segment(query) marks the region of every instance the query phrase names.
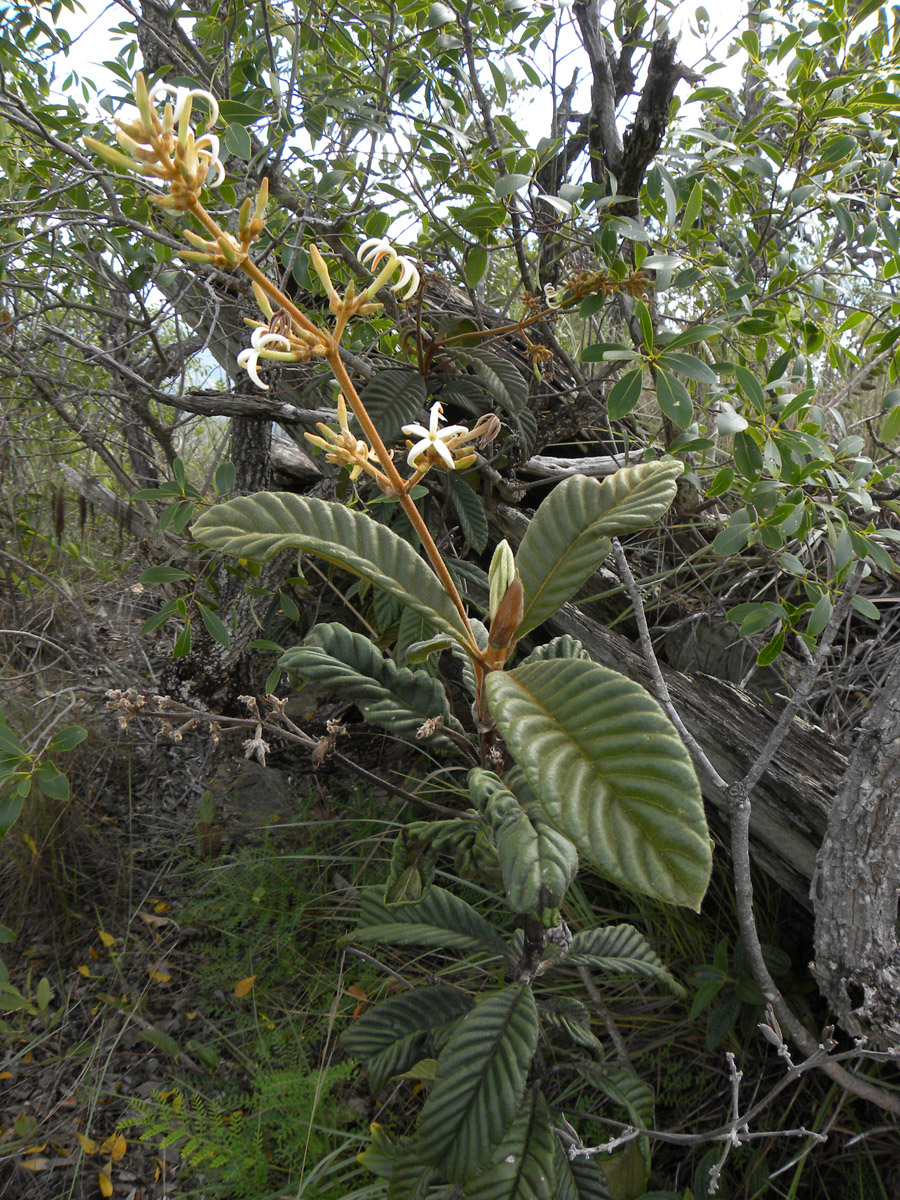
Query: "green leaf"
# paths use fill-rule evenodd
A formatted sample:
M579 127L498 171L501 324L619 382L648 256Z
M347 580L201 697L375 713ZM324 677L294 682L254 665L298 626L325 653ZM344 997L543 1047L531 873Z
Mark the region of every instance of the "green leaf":
M659 357L657 361L658 367L670 371L676 372L703 384L714 386L718 384L718 378L711 368L700 359L692 355L666 350Z
M0 793L0 839L4 838L20 816L26 796L17 790L4 796ZM26 782L30 784L30 779Z
M663 901L699 908L711 872L711 850L700 791L689 756L662 707L639 685L590 661L562 660L529 664L508 672L490 671L485 683L489 706L514 758L524 771L548 820L572 840L580 854L614 881Z
M570 1160L561 1142L557 1141L555 1160L557 1188L557 1200L612 1200L611 1194L601 1176L595 1159L591 1157L580 1157Z
M689 233L701 210L703 201L703 189L699 181L694 184L684 210L680 227L680 236L684 238Z
M53 763L40 763L34 771L34 777L41 791L49 798L63 802L69 799L69 783L66 775L58 770Z
M519 665L521 666L531 662L562 658L590 659L590 655L579 640L568 634L563 634L535 648Z
M560 966L573 966L584 965L613 974L634 974L661 980L675 995L685 996L685 989L669 971L640 932L627 923L578 932L574 935L570 951L558 961Z
M420 903L404 905L392 911L384 904L380 889L366 889L362 896L359 926L345 939L354 942L380 942L384 944L415 945L476 951L506 958L510 956L510 949L498 932L467 903L446 890L434 886Z
M176 582L186 580L191 578L190 574L183 570L167 566L157 566L144 571L139 577L139 582L155 584Z
M81 726L69 726L54 734L47 748L48 753L61 753L70 751L87 737L87 731Z
M735 465L743 477L754 482L759 477L763 463L762 451L757 443L750 433L740 431L734 434L734 459Z
M649 1085L625 1068L608 1064L598 1065L590 1064L578 1068L585 1079L626 1111L629 1121L637 1128L651 1129L653 1125L654 1115L654 1094ZM642 1196L650 1166L650 1148L647 1138L640 1138L634 1148L639 1149L644 1169L638 1173L643 1177L636 1180L637 1188L626 1192L616 1187L615 1179L618 1172L611 1172L601 1162L601 1169L606 1178L613 1196L629 1195L635 1197Z
M657 401L662 412L680 429L688 429L693 417L693 402L684 384L674 376L658 369L656 383Z
M433 1049L432 1030L457 1019L472 1008L474 1001L459 989L444 985L409 990L389 998L363 1014L342 1034L341 1041L346 1051L365 1062L373 1090L378 1091L393 1076L407 1069L420 1059L432 1055Z
M577 872L578 864L577 852L569 840L545 820L538 806L527 806L492 771L476 768L469 772L468 785L471 793L491 823L508 902L514 912L529 913L558 908Z
M484 276L487 267L488 255L486 247L480 244L476 244L470 248L466 256L464 267L465 281L470 288L475 288Z
M431 569L406 541L365 514L347 508L342 505L288 493L266 492L237 498L207 510L193 526L194 537L218 550L243 558L265 561L284 549L294 548L320 557L387 590L435 627L465 645L469 639L461 618Z
M493 353L479 349L456 350L455 357L471 366L475 376L484 389L509 413L516 413L526 406L528 397L528 383L513 364Z
M383 657L382 652L364 635L352 632L336 622L316 625L302 644L285 652L278 661L278 666L337 693L357 705L366 720L389 730L397 736L414 739L424 721L439 716L444 724L463 730L452 716L442 683L425 671L413 671ZM449 739L436 735L432 742L446 747L451 745Z
M0 723L0 753L11 755L21 758L27 757L27 752L22 744L5 723Z
M555 1138L551 1126L550 1111L540 1090L535 1086L527 1094L512 1125L494 1153L489 1168L482 1174L469 1180L464 1189L466 1200L552 1200L555 1196Z
M610 420L618 420L629 414L635 407L640 399L642 389L643 367L625 373L610 391L607 397L607 410Z
M419 1116L417 1131L420 1159L440 1169L452 1182L460 1183L484 1169L516 1118L524 1096L526 1079L538 1042L538 1017L533 995L529 986L518 983L490 996L463 1018L440 1054L436 1081Z
M228 629L219 617L204 605L198 602L197 606L199 610L203 623L212 638L219 644L227 648L230 642L230 634Z
M607 556L611 547L608 538L640 530L660 519L674 499L677 479L684 467L678 460L670 459L623 469L603 480L576 475L562 481L538 507L514 558L525 592L524 618L517 634L521 637L546 619L571 597Z
M379 373L360 391L360 396L382 439L389 446L400 438L401 426L417 421L427 402L427 391L424 379L418 372L399 368L392 368ZM358 437L362 434L355 417L351 421L351 428Z
M479 497L468 483L455 472L447 475L450 498L467 542L476 553L482 553L486 547L489 533L488 522L483 503Z
M233 121L227 126L224 137L224 143L230 153L246 162L252 158L252 144L250 135L245 127L237 121Z
M640 326L643 342L648 352L653 350L654 340L653 322L646 304L641 300L637 300L635 304L634 314L637 318Z
M456 14L450 6L445 4L436 2L431 4L426 19L426 24L427 28L432 29L439 28L451 23L455 23L457 19Z

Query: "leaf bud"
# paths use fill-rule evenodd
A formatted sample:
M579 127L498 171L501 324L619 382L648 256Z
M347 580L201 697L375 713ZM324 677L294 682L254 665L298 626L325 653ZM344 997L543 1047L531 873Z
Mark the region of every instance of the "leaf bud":
M515 640L515 635L523 619L524 613L524 589L519 576L515 573L491 621L488 645L491 650L510 650Z
M503 539L497 546L493 555L488 574L490 592L489 615L493 622L500 604L515 574L515 562L512 550L507 540Z

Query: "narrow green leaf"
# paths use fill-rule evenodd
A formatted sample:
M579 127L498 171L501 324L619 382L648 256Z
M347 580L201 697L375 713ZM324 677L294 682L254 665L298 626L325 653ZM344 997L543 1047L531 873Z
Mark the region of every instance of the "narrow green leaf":
M610 420L618 420L629 414L639 402L642 390L643 368L638 368L628 372L621 377L610 391L607 397L607 410Z
M429 566L404 539L363 513L333 503L288 493L267 492L238 498L208 509L193 526L195 538L214 548L238 557L262 561L289 547L314 554L383 588L432 624L437 632L444 632L466 645L468 636L460 616Z
M520 637L544 621L572 596L610 552L609 538L634 532L659 520L672 502L683 466L678 460L670 459L623 469L603 480L577 475L560 482L538 508L516 553L516 564L525 592L524 617L519 629Z
M152 584L176 582L186 580L191 578L190 574L183 570L167 566L157 566L144 571L139 577L139 582Z
M654 343L654 334L652 318L646 304L641 300L637 300L635 304L634 314L637 318L640 326L643 342L648 352L652 352Z
M679 233L682 238L689 234L701 210L703 201L703 188L699 181L694 183L683 213Z
M514 758L524 771L548 820L570 838L582 856L614 881L660 900L699 909L711 872L711 850L700 791L689 756L667 716L653 698L639 685L592 662L562 660L534 663L507 673L496 671L487 674L486 690L490 708Z
M244 126L236 121L232 121L226 128L224 139L225 145L230 153L246 162L252 158L252 144L249 132Z
M230 642L230 634L228 628L217 615L204 605L198 602L197 606L199 610L203 623L212 638L219 644L227 648Z
M0 795L0 841L4 838L20 816L26 796L17 790L8 795ZM30 778L28 781L30 787Z
M537 1046L538 1018L533 995L529 986L518 983L490 996L463 1018L438 1058L438 1076L419 1117L417 1131L420 1159L439 1168L452 1182L461 1183L485 1168L515 1119L523 1100L527 1075Z

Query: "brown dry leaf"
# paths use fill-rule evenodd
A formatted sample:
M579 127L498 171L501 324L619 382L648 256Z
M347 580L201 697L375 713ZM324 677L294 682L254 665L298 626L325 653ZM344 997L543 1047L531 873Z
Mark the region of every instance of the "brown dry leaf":
M142 920L149 926L159 927L176 923L171 918L158 916L151 913L148 913L142 910L138 910L136 914Z
M347 987L348 994L361 1001L367 1000L367 994L364 989L354 984Z

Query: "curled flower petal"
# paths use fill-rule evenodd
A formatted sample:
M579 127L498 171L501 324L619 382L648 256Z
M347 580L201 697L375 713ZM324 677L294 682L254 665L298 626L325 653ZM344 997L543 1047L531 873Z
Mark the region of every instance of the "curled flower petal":
M237 362L239 366L247 370L249 376L256 386L263 390L269 390L269 385L262 381L258 373L258 368L259 352L251 348L246 348L239 353L237 357Z
M407 256L398 256L398 263L401 268L401 276L399 281L391 287L403 301L409 299L418 292L420 281L420 276L416 267Z
M383 256L394 256L394 249L390 242L383 238L369 238L358 247L358 256L361 262L373 269Z
M205 100L210 110L210 117L205 128L210 129L219 121L219 107L216 99L211 92L201 89L189 89L185 87L175 87L160 82L155 88L153 95L154 101L158 101L158 97L168 95L174 97L174 120L178 122L189 98L197 98Z

